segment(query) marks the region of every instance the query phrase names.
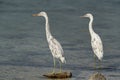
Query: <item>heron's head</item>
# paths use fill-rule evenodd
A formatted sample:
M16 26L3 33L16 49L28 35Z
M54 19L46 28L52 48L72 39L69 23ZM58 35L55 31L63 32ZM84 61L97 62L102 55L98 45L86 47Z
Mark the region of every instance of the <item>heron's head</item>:
M80 17L89 17L87 18L93 17L91 13L88 13L82 16Z
M46 12L42 12L44 11L41 12L37 14L33 14L33 16L46 16Z

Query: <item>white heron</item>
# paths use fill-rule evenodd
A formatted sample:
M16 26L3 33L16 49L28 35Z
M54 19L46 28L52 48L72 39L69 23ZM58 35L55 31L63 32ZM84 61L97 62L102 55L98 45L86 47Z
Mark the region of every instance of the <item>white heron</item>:
M45 27L46 31L46 36L49 47L49 48L51 52L53 57L54 67L53 72L51 73L55 73L55 71L56 63L55 58L59 59L60 67L60 73L61 71L61 62L63 63L67 63L66 62L64 55L64 52L61 45L52 35L50 31L50 28L48 18L47 13L42 11L43 12L41 12L37 14L33 14L33 16L43 16L45 18L46 22L45 24L46 28Z
M86 14L80 17L88 17L90 19L89 24L89 30L91 37L91 44L93 51L95 55L96 58L96 55L99 60L100 62L102 60L103 56L103 46L102 41L100 37L97 33L95 33L92 26L93 20L93 15L89 13Z

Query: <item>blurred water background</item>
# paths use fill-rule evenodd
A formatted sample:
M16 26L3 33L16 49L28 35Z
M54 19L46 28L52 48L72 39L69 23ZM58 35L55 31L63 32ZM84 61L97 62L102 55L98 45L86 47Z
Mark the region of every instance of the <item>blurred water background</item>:
M120 22L120 0L0 0L0 80L47 80L49 79L45 79L42 75L45 73L51 72L53 65L52 56L48 47L45 34L45 21L43 17L33 17L32 15L33 13L37 13L41 11L45 11L48 13L50 25L50 28L53 35L61 44L64 50L67 63L63 65L63 69L66 71L70 71L73 73L73 77L68 80L88 80L89 76L93 73L95 72L94 67L94 60L93 53L91 48L90 39L90 35L88 29L88 25L89 19L84 19L79 17L87 13L92 13L94 16L94 22L93 24L95 32L99 34L100 35L104 45L104 57L102 63L102 67L101 73L105 75L108 80L119 80L120 78ZM59 63L56 68L59 69Z

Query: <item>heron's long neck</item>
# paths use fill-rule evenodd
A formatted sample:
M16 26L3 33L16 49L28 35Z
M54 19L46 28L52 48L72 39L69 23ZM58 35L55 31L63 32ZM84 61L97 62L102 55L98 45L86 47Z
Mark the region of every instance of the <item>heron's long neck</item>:
M93 32L94 33L95 33L92 26L93 21L93 17L90 17L89 28L89 30L92 37Z
M46 15L45 17L46 21L46 25L45 23L46 29L45 27L46 31L46 35L47 39L50 39L48 38L52 36L50 30L49 21L48 20L48 16Z

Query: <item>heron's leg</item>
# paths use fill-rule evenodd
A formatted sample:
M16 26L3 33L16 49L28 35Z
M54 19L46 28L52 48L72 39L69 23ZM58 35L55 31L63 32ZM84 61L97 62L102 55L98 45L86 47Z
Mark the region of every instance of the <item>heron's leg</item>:
M60 68L60 74L62 71L62 65L60 61L59 60Z
M96 69L96 55L94 55L94 69Z
M56 64L54 56L53 58L54 65L53 72L51 73L55 73Z
M103 68L102 67L101 64L102 64L100 59L99 61L99 69Z

